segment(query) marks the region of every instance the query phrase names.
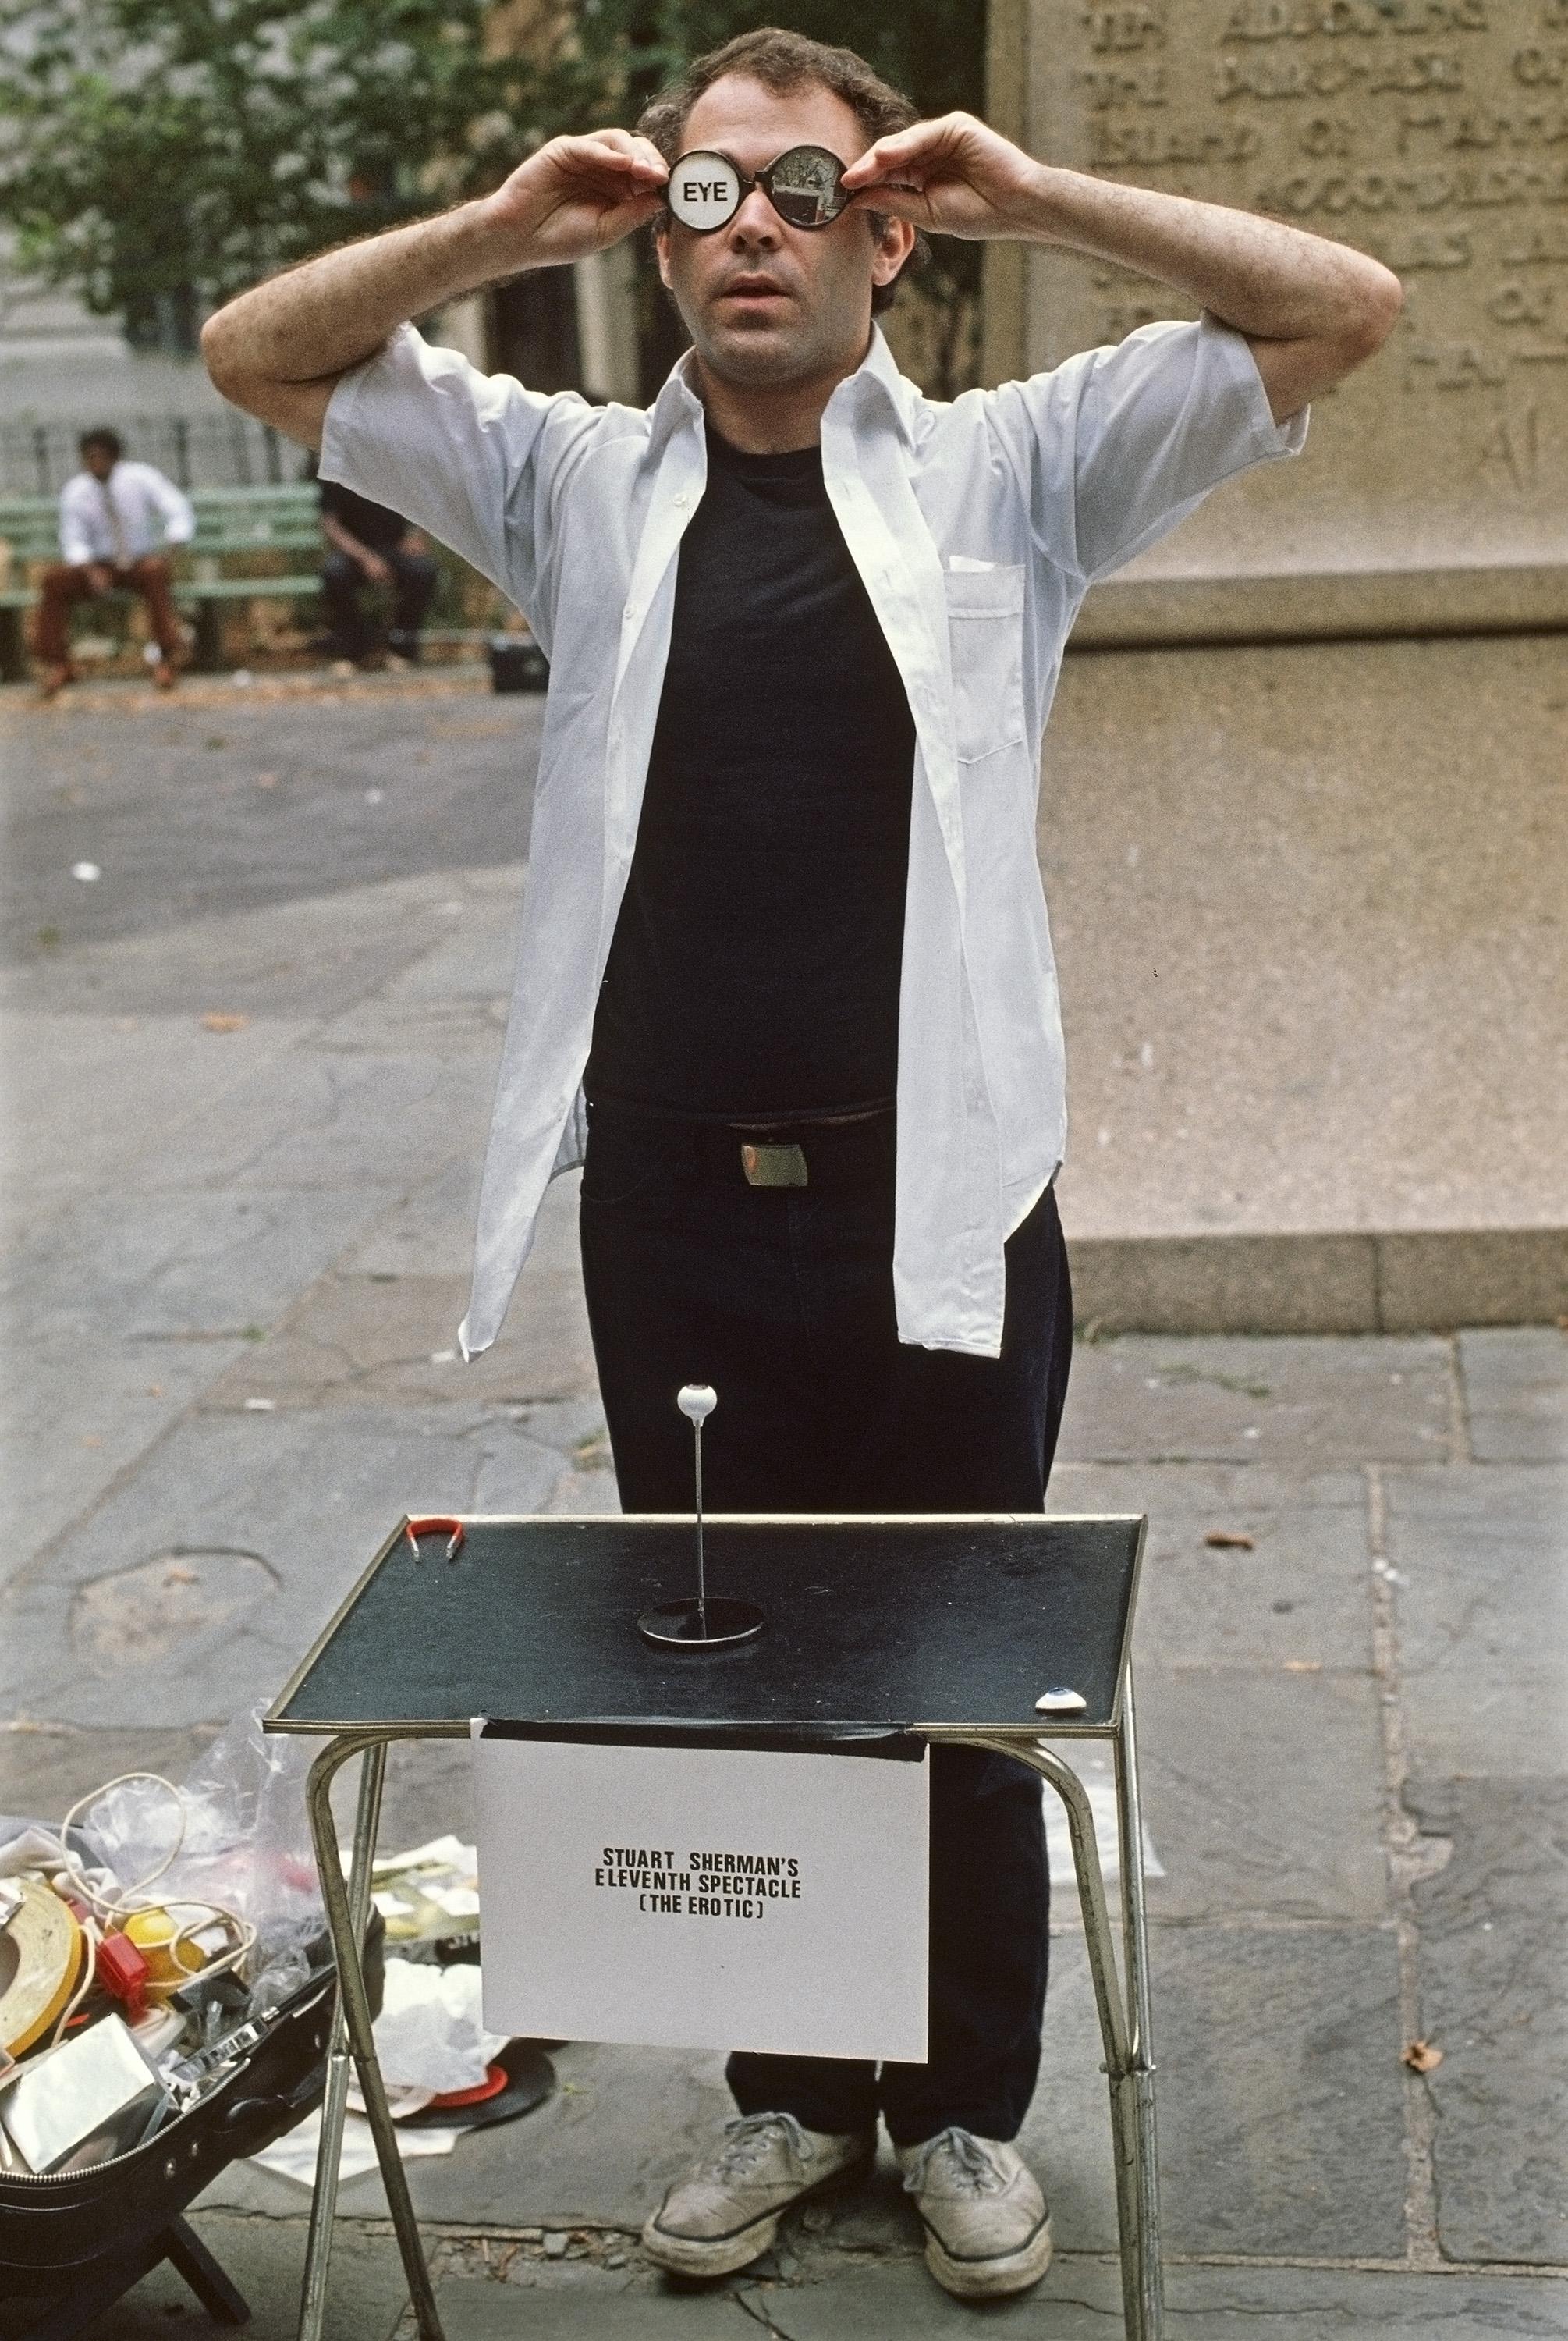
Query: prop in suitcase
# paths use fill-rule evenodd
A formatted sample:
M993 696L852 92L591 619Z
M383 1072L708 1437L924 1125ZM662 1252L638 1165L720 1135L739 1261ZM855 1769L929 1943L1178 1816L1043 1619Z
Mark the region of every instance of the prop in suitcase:
M237 2290L183 2217L188 2206L228 2163L257 2152L298 2123L323 2098L335 1999L335 1977L324 1932L308 1978L264 2020L245 2017L213 2042L210 2087L196 2093L189 2110L170 2115L145 2141L81 2167L38 2175L0 2170L0 2326L16 2341L68 2341L161 2262L171 2263L218 2322L243 2323L248 2311ZM382 1928L374 1918L366 1937L365 1978L372 2013L381 2004Z
M200 1758L183 1787L148 1772L125 1773L76 1801L58 1825L12 1818L0 1827L0 2292L6 2334L66 2341L162 2259L172 2261L215 2317L242 2322L245 2305L182 2216L187 2205L226 2163L265 2147L300 2120L323 2092L336 1983L303 1811L304 1762L263 1738L254 1712L238 1717ZM380 2006L382 1929L379 1918L367 1946L372 1997Z

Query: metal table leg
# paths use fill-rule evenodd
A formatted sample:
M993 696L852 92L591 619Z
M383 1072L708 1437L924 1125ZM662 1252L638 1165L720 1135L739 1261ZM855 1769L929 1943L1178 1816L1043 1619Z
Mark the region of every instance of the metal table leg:
M344 2037L356 2067L422 2341L445 2341L377 2060L361 1955L387 1744L395 1734L364 1734L337 1738L315 1759L308 1779L307 1798L323 1899L338 1968L339 1996L311 2220L299 2328L300 2341L321 2341L348 2075ZM335 1773L357 1753L363 1757L349 1881L343 1879L329 1796Z
M1125 1991L1118 1973L1115 1935L1109 1920L1092 1810L1083 1782L1063 1759L1039 1740L1023 1744L1001 1736L933 1732L930 1737L988 1748L1036 1770L1056 1788L1066 1808L1109 2087L1125 2324L1127 2341L1162 2341L1163 2321L1152 2065L1147 2060L1149 1997L1130 1681L1125 1683L1122 1718L1115 1742L1123 1867L1122 1888L1127 1973Z
M334 2017L326 2089L323 2102L315 2181L312 2199L299 2325L300 2341L321 2341L351 2065L341 1986ZM385 1765L385 1742L378 1742L363 1749L352 1840L348 1897L353 1943L362 1957L370 1901L370 1885Z
M1131 2133L1140 2244L1138 2273L1145 2333L1158 2334L1163 2316L1163 2304L1154 2055L1151 2027L1151 1997L1142 1849L1143 1840L1131 1666L1123 1683L1120 1725L1114 1746L1120 1857L1120 1889L1131 2029L1128 2121Z

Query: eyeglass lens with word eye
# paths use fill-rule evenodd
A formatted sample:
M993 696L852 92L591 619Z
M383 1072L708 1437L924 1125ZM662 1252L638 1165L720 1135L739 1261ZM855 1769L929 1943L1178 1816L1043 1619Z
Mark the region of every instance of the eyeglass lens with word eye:
M670 169L665 197L670 212L683 225L700 234L725 226L735 215L753 185L761 188L780 217L792 227L812 230L826 227L840 215L849 200L841 184L844 164L829 150L813 144L792 147L756 174L744 173L729 157L713 150L695 150L678 158Z

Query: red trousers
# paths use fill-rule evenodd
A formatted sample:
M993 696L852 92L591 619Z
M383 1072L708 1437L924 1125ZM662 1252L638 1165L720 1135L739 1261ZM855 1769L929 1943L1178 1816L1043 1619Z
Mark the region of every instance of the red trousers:
M44 573L34 633L34 650L40 662L55 667L70 663L70 613L76 602L96 598L97 591L86 566L61 563L51 565ZM154 636L164 659L173 662L180 656L184 640L172 596L170 563L155 553L114 568L114 586L138 593L147 606Z

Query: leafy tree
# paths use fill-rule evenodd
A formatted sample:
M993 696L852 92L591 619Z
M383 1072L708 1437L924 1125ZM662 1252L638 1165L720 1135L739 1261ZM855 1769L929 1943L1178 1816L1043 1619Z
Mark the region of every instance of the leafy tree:
M493 184L529 151L557 131L630 119L661 80L737 32L771 22L857 48L929 112L982 105L984 15L976 0L580 0L550 12L486 0L0 0L0 217L14 233L15 265L37 280L74 290L95 313L121 317L133 340L193 339L203 312L264 273L336 242L407 220ZM958 320L973 314L979 248L942 238L918 294Z
M490 0L0 0L0 214L15 234L16 265L47 283L72 287L96 314L120 315L134 340L173 312L193 334L202 312L271 269L341 240L416 216L499 178L514 161L542 78L528 59L489 53Z

